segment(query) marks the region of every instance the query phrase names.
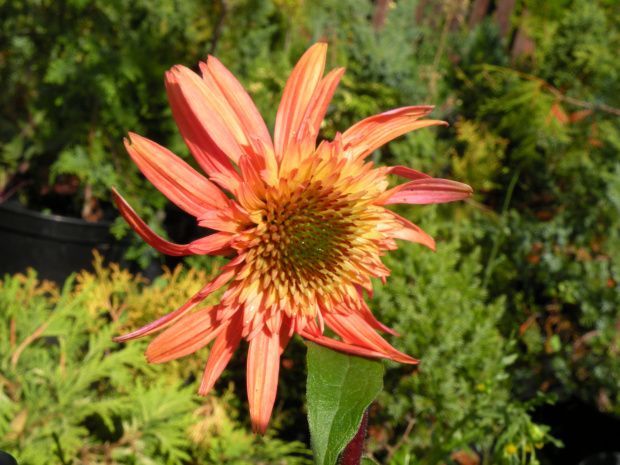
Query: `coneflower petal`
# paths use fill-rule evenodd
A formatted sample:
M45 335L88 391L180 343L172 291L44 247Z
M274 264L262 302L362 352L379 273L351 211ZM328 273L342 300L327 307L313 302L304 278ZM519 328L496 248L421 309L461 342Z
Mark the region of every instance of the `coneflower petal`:
M217 307L208 307L197 311L185 317L175 325L167 329L156 337L149 346L145 354L148 362L155 363L161 363L179 358L190 354L207 345L225 329L225 325L221 324L217 321Z
M360 314L362 317L373 329L387 333L397 337L402 336L398 333L380 322L375 318L370 309L366 303L363 299L363 294L361 285L355 285L358 294L360 307Z
M236 185L241 179L231 162L229 154L223 151L218 142L213 139L212 132L221 129L222 124L214 116L210 108L202 98L206 91L199 89L205 85L200 78L189 70L183 72L181 67L176 67L166 73L166 89L173 116L184 140L201 168L210 176L216 174L220 175L219 183L230 192L234 192ZM207 128L208 123L213 123L214 127ZM224 127L225 134L230 133ZM194 74L194 79L189 73Z
M191 244L181 245L172 243L162 238L150 229L146 224L135 212L120 194L112 186L112 197L119 211L123 217L135 232L144 240L159 252L172 256L179 256L195 254L198 253L191 250Z
M385 210L387 213L392 216L394 220L401 224L404 228L397 230L392 230L389 234L394 238L422 244L434 251L436 250L434 239L416 225L404 218L393 212Z
M220 204L220 210L214 209L206 211L202 214L197 216L199 226L203 227L232 233L242 231L250 224L249 214L245 209L232 199L227 199Z
M149 140L130 132L130 141L124 140L127 151L143 173L164 195L181 208L192 215L197 216L218 206L227 199L223 192L207 179L198 173L186 163L167 149Z
M236 316L224 323L225 327L224 331L218 335L210 352L208 361L203 376L199 390L199 395L207 395L225 368L241 340L242 324L242 318Z
M192 108L192 113L202 125L205 131L220 150L228 156L233 162L237 162L240 156L246 152L251 145L245 134L244 127L222 93L209 74L206 80L184 66L177 65L169 71L170 80L176 79L185 99L185 104Z
M350 311L348 314L333 312L324 314L325 323L347 343L366 348L381 353L398 362L414 364L419 363L419 361L395 349L380 336L375 331L363 318L354 311Z
M263 330L252 339L249 344L247 363L247 386L250 414L254 432L260 432L263 436L268 425L276 396L280 361L280 347L283 342L279 334L273 333L264 325Z
M228 255L236 253L236 250L231 247L230 244L231 239L236 235L229 232L218 232L196 240L187 245L193 254L214 255Z
M279 162L285 157L297 153L296 146L297 136L311 100L323 74L327 49L327 43L317 43L307 50L297 63L287 81L277 113L274 134L274 141L276 157Z
M377 204L384 205L400 203L417 204L429 204L442 203L466 199L473 196L473 192L470 186L454 181L444 179L430 178L426 178L413 181L397 186L385 192L377 202Z
M239 270L233 267L225 270L213 280L204 287L195 295L178 309L139 329L125 335L112 338L116 342L123 342L148 335L163 329L178 320L197 306L210 294L218 289L228 282Z
M444 121L430 120L416 121L422 117L428 115L434 107L406 107L385 112L365 119L357 123L342 134L342 139L345 147L352 150L355 158L362 159L384 144L399 136L411 131L425 127L436 125L447 125Z
M430 178L430 176L420 172L404 166L391 166L386 169L386 174L393 174L413 180Z
M305 330L299 331L300 335L305 338L320 345L339 351L364 357L377 358L385 358L392 359L392 356L382 352L380 352L349 344L321 335L316 326L316 324L311 322L307 325Z
M320 126L337 87L346 69L342 67L334 69L321 80L315 91L309 104L297 135L297 139L301 153L308 153L315 148Z
M269 153L273 154L274 150L270 134L261 116L249 95L230 71L218 60L214 57L209 55L206 63L200 63L199 66L203 74L203 79L210 90L222 100L226 102L229 108L222 102L220 106L222 119L227 122L234 120L238 121L243 134L238 134L237 139L240 145L252 148L254 153L258 154L261 158L265 158ZM263 161L261 168L265 168L267 164ZM246 155L253 151L245 151ZM259 145L258 140L262 141Z

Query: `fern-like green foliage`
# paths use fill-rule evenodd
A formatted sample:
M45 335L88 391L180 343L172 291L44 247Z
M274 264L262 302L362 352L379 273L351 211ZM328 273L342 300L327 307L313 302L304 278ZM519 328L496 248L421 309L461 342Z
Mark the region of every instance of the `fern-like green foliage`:
M0 434L2 449L13 451L21 463L48 464L51 457L56 456L62 463L80 455L84 462L103 459L113 448L96 435L113 436L117 447L127 446L138 460L159 453L169 462L178 463L188 455L176 444L183 438L183 427L189 426L193 400L187 389L177 385L166 389L157 385L147 388L141 384L142 375L154 372L143 360L144 344L139 344L118 348L111 340L116 330L115 325L108 325L103 317L93 320L83 306L85 294L71 296L69 281L61 293L50 299L38 294L34 274L28 278L10 278L3 284L2 311L2 368L6 398L9 404ZM101 424L97 431L88 431L93 422ZM143 403L149 397L158 399L150 405ZM172 447L161 441L167 437Z
M167 365L168 369L147 363L143 354L148 341L137 341L124 345L112 342L112 337L119 334L122 321L125 328L135 324L127 320L128 308L136 315L162 310L153 303L162 298L172 306L185 299L187 290L200 286L202 275L194 273L167 272L157 286L147 287L143 280L115 267L104 269L99 258L95 274L80 273L74 283L71 278L61 290L46 282L38 283L35 274L7 276L0 284L0 450L9 451L20 463L38 465L53 463L74 464L108 463L145 464L217 464L223 462L241 465L261 462L301 465L308 463L306 448L298 442L290 443L268 438L259 440L235 420L237 413L230 405L231 389L220 399L214 396L199 399L195 394L197 387L191 380L197 377L204 366Z
M608 6L603 2L592 2L584 0L574 0L569 7L555 13L555 21L543 28L540 23L547 18L538 16L541 10L531 9L535 13L530 21L539 26L530 28L538 40L537 59L541 65L540 74L543 79L548 79L557 88L565 89L570 95L588 99L604 99L609 105L616 105L620 100L613 87L620 77L615 50L620 42L616 28L618 16L617 7Z
M502 168L502 161L509 141L493 134L484 125L469 121L459 121L455 124L457 141L464 148L460 154L456 146L452 150L452 170L455 178L470 185L477 192L487 192L498 187L497 180Z

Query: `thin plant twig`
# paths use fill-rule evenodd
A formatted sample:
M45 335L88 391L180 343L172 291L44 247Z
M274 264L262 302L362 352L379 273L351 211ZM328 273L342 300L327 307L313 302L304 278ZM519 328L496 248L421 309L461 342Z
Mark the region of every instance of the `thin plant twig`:
M388 451L385 461L385 463L390 463L393 455L402 445L408 442L409 436L417 420L413 417L410 418L406 428L404 432L401 436L396 444L392 447L385 447Z
M603 104L596 104L566 96L560 91L544 80L533 75L502 67L490 65L484 65L484 69L495 69L495 70L507 72L523 79L537 82L540 86L542 88L546 90L556 97L560 101L592 110L598 110L614 114L620 116L620 109Z
M19 358L24 349L33 341L39 337L45 330L48 326L50 322L45 322L31 334L27 337L22 342L18 348L16 349L11 358L11 371L14 371Z

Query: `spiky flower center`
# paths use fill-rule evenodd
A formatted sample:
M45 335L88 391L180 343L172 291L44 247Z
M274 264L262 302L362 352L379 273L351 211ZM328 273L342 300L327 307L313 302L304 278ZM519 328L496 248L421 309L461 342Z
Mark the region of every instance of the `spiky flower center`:
M379 192L373 175L367 180L370 191L359 187L364 184L364 171L358 178L349 176L342 179L336 176L331 179L308 179L301 181L294 178L281 179L279 185L265 189L264 207L249 215L256 226L240 234L236 245L240 254L245 253L245 265L235 280L240 288L241 300L252 306L257 305L270 312L281 310L290 316L300 313L313 318L319 310L331 310L335 304L344 302L357 307L358 299L354 284L366 284L369 277L387 276L387 271L380 262L381 246L386 236L380 232L380 224L386 220L383 209L372 204Z
M356 210L354 201L333 188L323 186L321 180L310 184L306 182L296 188L289 198L274 198L274 192L268 192L267 209L262 211L262 221L256 230L262 240L256 247L257 253L263 257L269 266L272 277L279 287L284 286L293 292L305 290L308 286L320 293L332 291L331 284L343 274L348 254L354 240L360 233L355 222Z

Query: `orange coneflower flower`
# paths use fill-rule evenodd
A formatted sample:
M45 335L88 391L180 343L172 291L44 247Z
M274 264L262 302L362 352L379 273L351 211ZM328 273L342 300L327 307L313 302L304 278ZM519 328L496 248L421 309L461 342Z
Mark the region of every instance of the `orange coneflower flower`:
M323 77L327 45L319 42L310 48L301 58L287 81L276 118L274 142L253 102L233 75L213 56L200 65L202 77L179 65L166 74L166 87L175 120L191 152L209 178L205 178L170 151L133 133L125 144L131 157L149 180L173 202L198 219L198 225L220 231L186 245L172 244L153 233L113 188L113 197L122 215L139 235L157 250L168 255L208 254L234 256L218 276L179 309L129 334L114 339L119 342L142 337L174 324L154 339L145 354L150 362L160 363L187 355L214 341L198 393L205 395L213 386L243 337L249 342L247 386L253 430L265 433L276 396L280 355L295 332L321 345L362 356L386 358L412 364L418 361L398 351L377 334L376 330L397 334L375 319L361 296L364 289L372 297L371 277L384 281L390 272L380 261L383 251L397 249L395 239L410 240L434 249L434 240L412 223L384 207L396 203L425 204L459 200L472 196L471 187L457 182L433 178L404 166L376 168L364 159L383 144L400 135L419 128L447 123L434 120L418 120L432 112L432 107L405 107L365 119L330 141L315 146L320 124L345 68L336 68ZM219 304L190 313L209 294L230 282ZM394 173L411 181L388 190L387 174ZM322 336L325 324L341 337L342 342ZM228 198L218 186L232 194L236 200Z

